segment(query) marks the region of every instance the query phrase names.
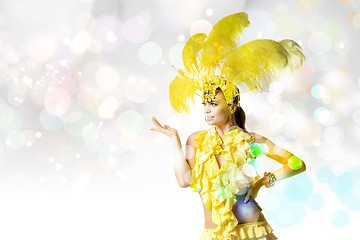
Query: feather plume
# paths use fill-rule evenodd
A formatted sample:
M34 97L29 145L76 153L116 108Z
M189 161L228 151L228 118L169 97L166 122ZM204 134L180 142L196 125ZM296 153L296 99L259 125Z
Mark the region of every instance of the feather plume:
M200 66L199 57L200 51L203 47L204 42L205 42L207 37L206 34L202 33L197 33L192 36L186 43L182 52L182 58L185 68L188 72L193 74L199 71Z
M212 30L209 35L208 39L204 47L204 51L202 57L202 62L201 62L204 66L214 68L220 63L230 54L235 51L237 47L240 40L240 36L244 28L246 28L250 23L248 20L248 16L245 12L240 12L225 17L215 24Z
M305 60L305 57L300 46L294 41L289 39L286 39L279 42L282 46L283 46L290 56L289 57L289 61L287 67L292 71L294 71L300 67Z
M180 70L179 72L179 76L175 77L175 79L170 83L169 87L170 103L174 110L180 113L183 112L189 113L190 111L189 103L193 103L194 101L195 94L198 89L197 85L196 84L193 80L189 78Z
M240 85L244 84L252 91L260 91L269 86L275 77L288 68L294 70L301 66L304 56L300 50L299 46L294 42L290 40L287 40L283 42L277 42L273 40L265 39L260 39L258 40L254 40L239 47L225 63L222 69L222 73L225 74L228 79L233 79L235 85Z
M225 97L228 103L232 105L234 97L239 95L238 88L241 90L261 91L270 85L271 82L283 72L287 70L293 71L301 66L305 58L299 45L294 41L287 39L278 42L267 39L263 39L255 40L239 46L240 42L240 36L244 28L249 27L248 14L240 12L225 17L215 24L208 37L205 33L199 33L192 36L185 44L182 54L182 58L185 67L184 70L177 70L178 76L169 84L170 102L175 111L189 113L191 104L193 104L196 92L204 93L210 89L207 88L219 87L223 90Z

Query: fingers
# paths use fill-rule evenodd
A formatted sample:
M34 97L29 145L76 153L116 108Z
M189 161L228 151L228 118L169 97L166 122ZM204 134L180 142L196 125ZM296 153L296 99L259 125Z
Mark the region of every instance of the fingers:
M252 193L252 189L250 188L247 193L244 199L244 203L248 203L250 199Z
M244 203L248 203L250 198L250 196L251 195L247 194L244 200Z
M156 131L166 134L166 135L171 136L175 134L173 133L177 131L176 130L171 128L170 126L166 125L162 126L159 122L155 117L152 117L152 121L154 124L156 128L152 128L149 130Z
M155 125L159 127L163 127L161 125L155 117L153 117L152 120Z
M157 130L154 129L156 128L152 128L151 130L156 131L158 131L162 129L163 127L154 116L152 119L152 121L157 128Z

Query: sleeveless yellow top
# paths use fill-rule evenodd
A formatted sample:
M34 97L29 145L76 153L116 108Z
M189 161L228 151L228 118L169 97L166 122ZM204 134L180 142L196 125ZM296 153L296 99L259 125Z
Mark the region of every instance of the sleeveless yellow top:
M193 170L191 171L192 183L191 187L201 195L204 204L212 213L212 221L218 225L213 233L220 239L231 239L231 236L237 234L232 230L237 226L238 222L232 210L233 205L236 203L236 194L245 194L250 183L257 175L254 167L245 161L250 157L249 147L254 141L253 137L243 131L238 127L230 131L223 135L222 140L218 135L215 128L197 133L195 140L195 164ZM221 155L224 161L220 168L216 158L217 155Z

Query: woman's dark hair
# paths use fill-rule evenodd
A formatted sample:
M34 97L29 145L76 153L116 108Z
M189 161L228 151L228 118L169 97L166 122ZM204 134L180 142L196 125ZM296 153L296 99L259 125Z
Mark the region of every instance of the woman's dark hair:
M239 95L234 98L234 104L238 105L237 106L237 108L234 114L236 122L237 125L246 132L245 124L246 120L246 115L244 111L240 105L239 102Z
M240 95L238 94L234 99L233 104L237 106L237 108L234 114L235 119L236 123L240 128L246 132L247 132L246 127L245 129L246 115L244 111L240 105L239 102ZM217 91L222 91L221 88L218 87L216 90ZM237 87L238 93L240 92L238 88Z

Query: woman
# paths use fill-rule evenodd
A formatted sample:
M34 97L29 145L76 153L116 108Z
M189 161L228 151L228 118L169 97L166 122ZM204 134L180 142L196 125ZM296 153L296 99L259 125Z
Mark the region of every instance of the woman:
M191 134L187 139L185 156L177 130L166 125L162 126L155 117L153 121L155 126L152 130L161 132L172 139L176 153L175 166L176 179L181 187L191 187L200 194L203 204L205 220L205 227L201 239L205 240L214 239L277 239L263 215L259 206L255 200L258 192L263 186L268 187L274 186L276 181L304 172L306 168L302 160L286 150L279 147L263 136L245 130L245 114L239 104L240 94L238 87L245 84L250 90L260 90L269 83L270 76L275 72L288 67L295 68L301 65L303 56L299 46L291 40L285 40L278 42L270 40L256 40L238 47L236 37L248 24L247 15L243 13L237 13L224 18L216 24L208 37L204 34L195 34L186 44L183 51L183 57L185 70L180 70L178 75L170 85L170 101L175 110L189 112L189 102L197 92L202 97L205 119L212 128ZM281 168L272 173L265 172L263 177L258 176L255 162L260 153L282 164Z

